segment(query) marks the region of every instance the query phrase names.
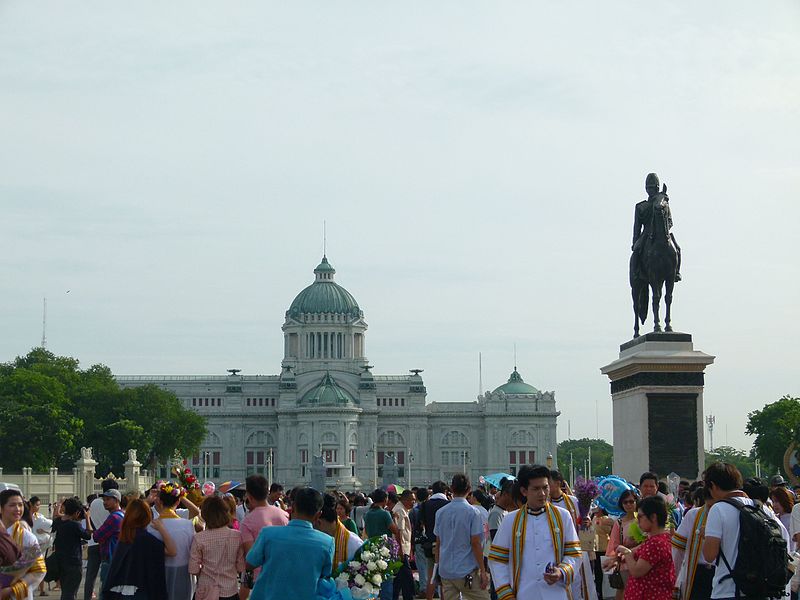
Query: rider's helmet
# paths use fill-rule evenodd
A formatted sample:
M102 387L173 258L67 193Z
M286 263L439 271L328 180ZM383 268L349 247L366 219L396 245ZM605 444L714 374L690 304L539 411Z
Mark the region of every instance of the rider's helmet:
M660 181L656 173L651 173L646 176L645 188L646 190L653 189L658 190L660 186Z

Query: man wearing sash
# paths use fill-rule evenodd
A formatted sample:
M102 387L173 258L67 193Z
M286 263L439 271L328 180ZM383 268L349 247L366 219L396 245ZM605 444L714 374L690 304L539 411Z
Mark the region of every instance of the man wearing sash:
M517 475L518 490L527 502L521 509L509 513L501 524L490 548L488 559L497 594L498 600L572 600L570 590L581 555L580 544L575 528L567 511L549 502L549 471L545 466L527 465L522 467Z
M713 564L708 564L702 554L706 519L712 501L703 488L699 488L696 493L701 494L705 501L704 505L698 508L692 508L686 514L671 539L673 560L677 577L676 586L680 587L680 598L687 600L708 600L711 595L713 578L715 569Z
M579 522L578 501L577 497L564 492L564 477L558 470L551 470L549 475L550 493L550 503L568 511L577 535ZM596 600L596 591L591 583L592 572L588 556L581 553L581 558L572 587L572 595L575 600Z

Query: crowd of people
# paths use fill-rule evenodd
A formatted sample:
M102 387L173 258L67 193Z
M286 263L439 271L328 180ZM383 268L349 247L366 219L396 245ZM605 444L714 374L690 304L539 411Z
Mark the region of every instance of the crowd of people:
M620 600L724 600L737 597L788 597L792 592L790 556L800 542L800 504L780 476L767 483L743 477L733 465L714 462L697 482L682 481L673 495L655 473L646 473L620 495L613 516L596 504L585 512L560 472L536 465L521 466L516 478L503 479L498 486L473 485L465 474L456 474L450 482L437 481L426 487L377 489L368 495L299 487L288 491L258 475L250 475L240 489L193 498L177 483L160 481L146 493L121 493L115 480L104 480L100 496L86 499L68 498L54 504L50 515L44 515L37 497L25 500L17 489L0 491L0 599L32 600L36 592L47 596L46 581L56 584L62 600L75 600L83 580L85 600L320 600L333 597L335 586L320 586L356 558L365 540L387 535L400 550L395 574L379 583L379 598L386 600L439 597L445 600L524 600L616 598Z

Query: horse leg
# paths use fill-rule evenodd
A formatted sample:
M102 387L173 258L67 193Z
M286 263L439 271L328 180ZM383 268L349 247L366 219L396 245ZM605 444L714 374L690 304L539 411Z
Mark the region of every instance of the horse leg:
M665 332L672 332L673 330L671 326L671 305L673 293L674 285L674 280L668 280L664 283L666 283L665 294L665 305L666 309L665 316Z
M634 283L632 286L633 312L634 310L634 333L633 337L635 338L639 337L639 314L638 303L639 289Z
M661 288L662 282L655 282L651 287L653 296L652 300L653 304L654 332L660 332L662 331L660 323L659 312L659 308L662 292Z

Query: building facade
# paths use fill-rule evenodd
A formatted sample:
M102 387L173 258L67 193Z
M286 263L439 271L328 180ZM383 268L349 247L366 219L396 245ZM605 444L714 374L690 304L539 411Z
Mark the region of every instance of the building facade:
M506 383L470 402L429 402L420 369L405 375L374 375L366 355L366 323L363 312L352 295L335 281L335 268L324 258L314 271L315 281L297 295L286 312L283 326L284 352L280 375L250 376L231 370L227 376L122 376L117 379L122 387L154 384L175 393L185 406L207 417L208 433L200 452L190 460L198 476L215 481L241 480L249 474L261 473L288 486L311 482L314 457L322 457L327 486L348 489L370 489L395 475L402 486L421 485L465 471L473 478L500 471L514 473L520 465L556 457L556 410L554 392L542 392L524 382L516 367Z

